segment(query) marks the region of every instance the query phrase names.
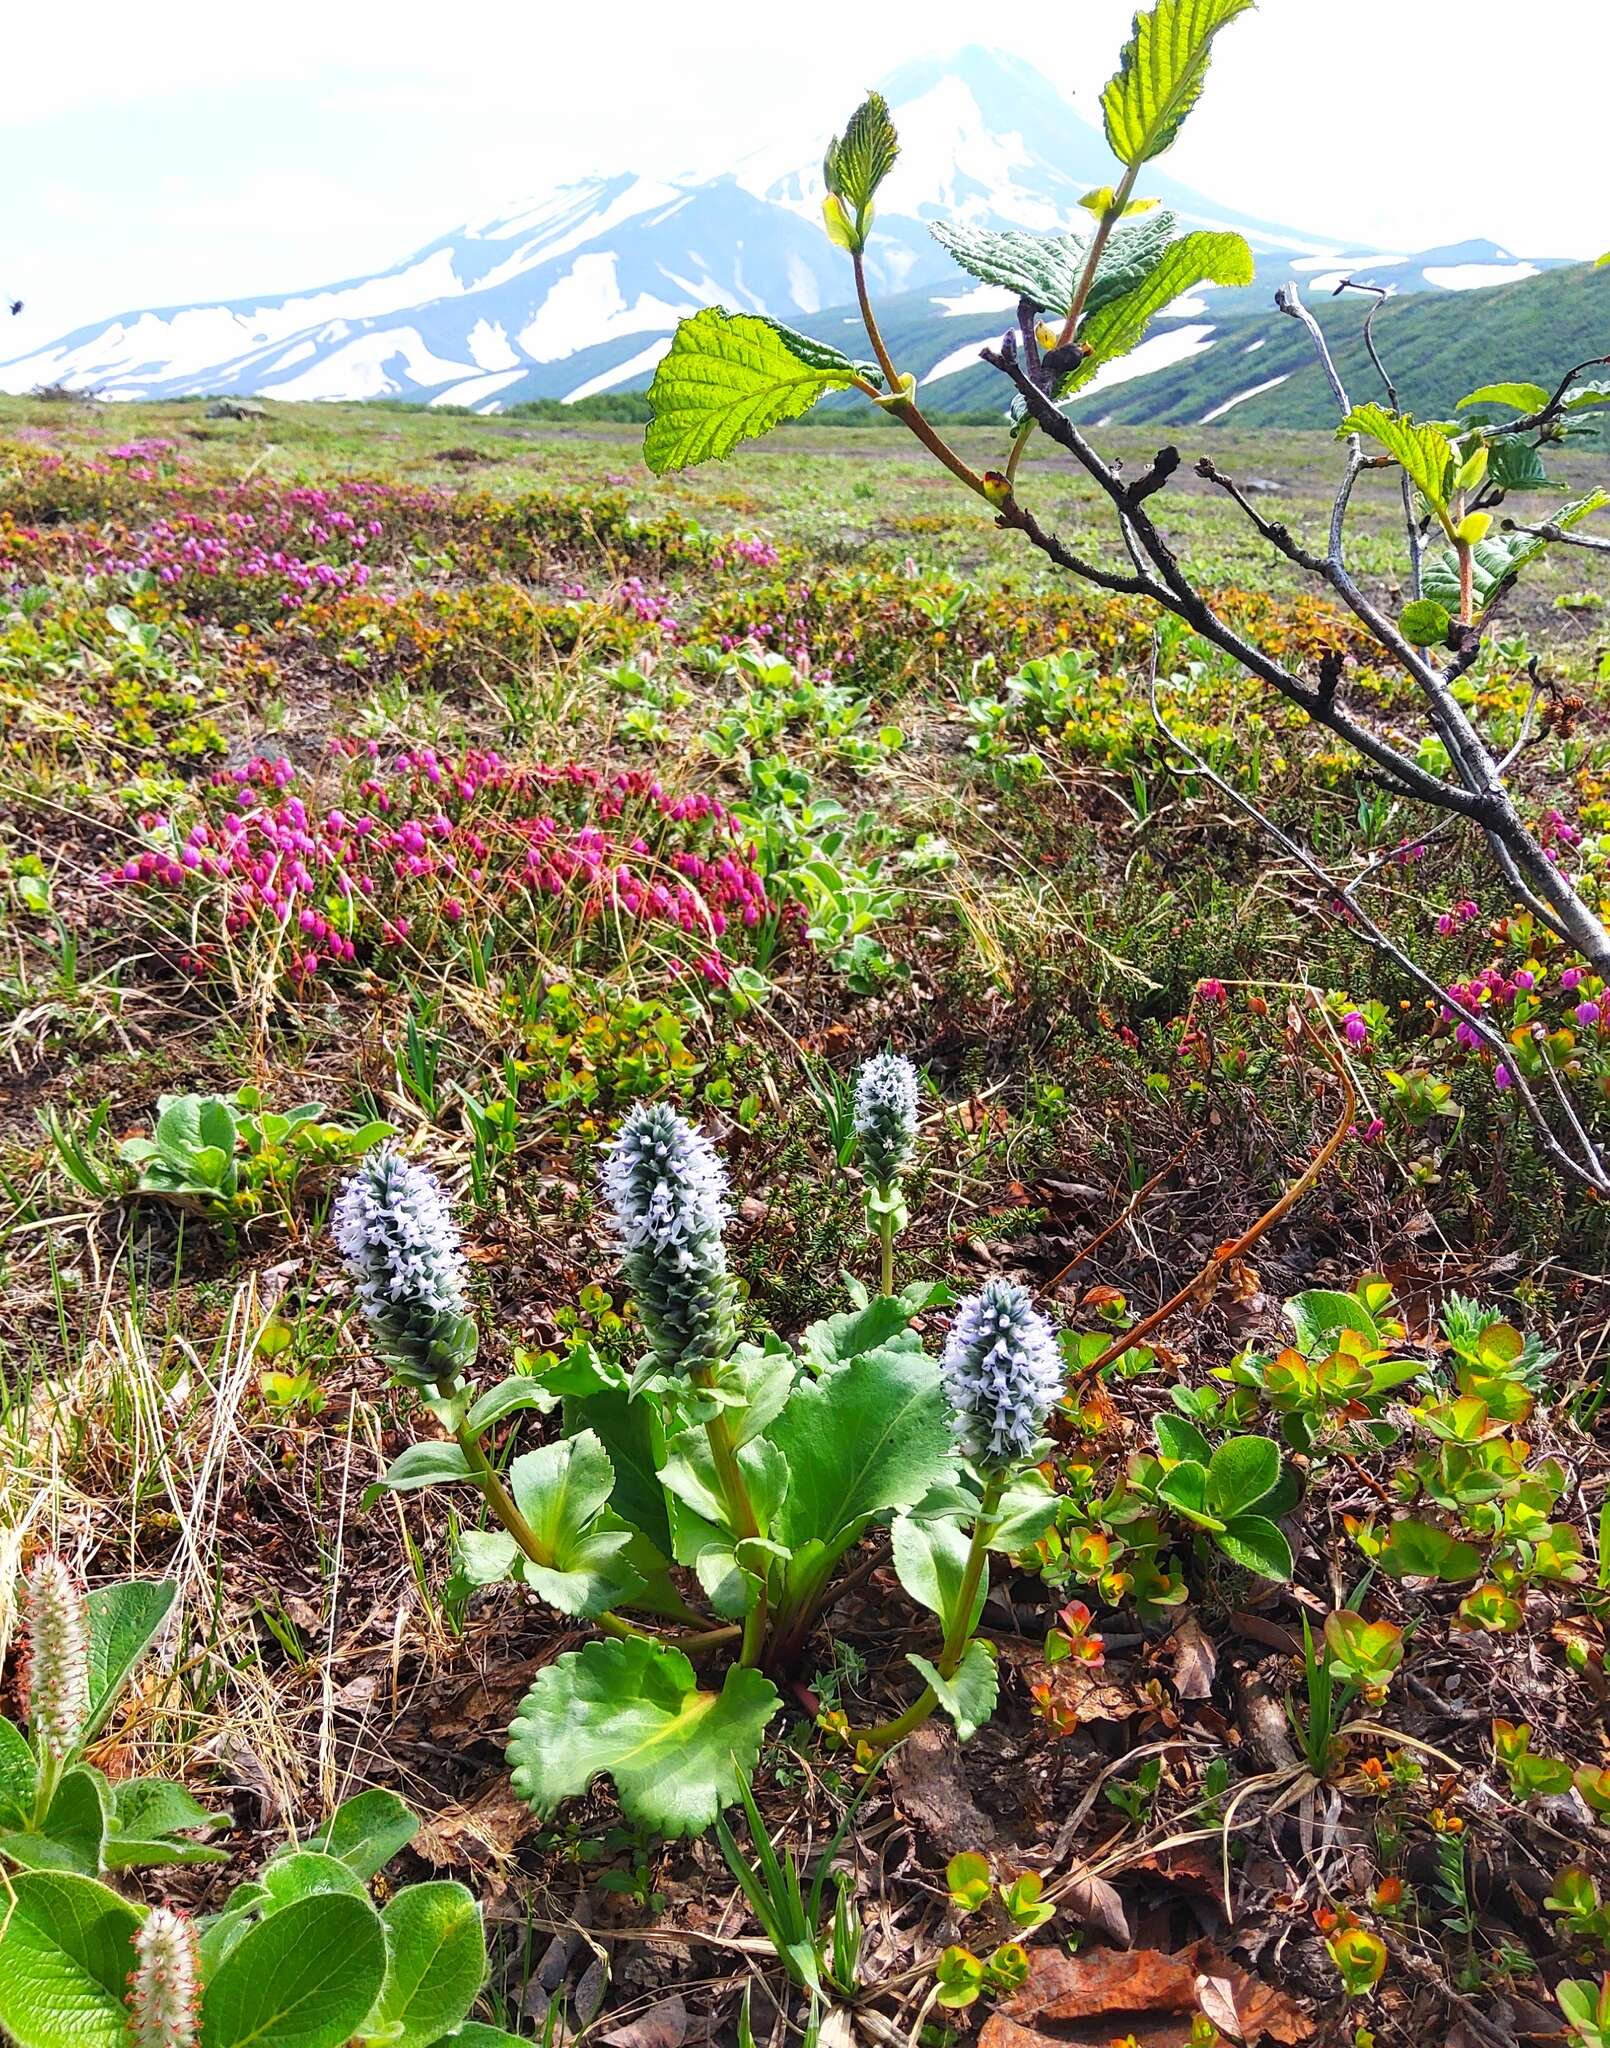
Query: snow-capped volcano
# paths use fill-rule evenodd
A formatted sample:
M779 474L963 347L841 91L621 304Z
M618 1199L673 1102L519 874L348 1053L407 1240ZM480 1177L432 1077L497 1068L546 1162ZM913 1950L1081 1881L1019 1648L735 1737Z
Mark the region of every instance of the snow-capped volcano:
M293 295L129 312L0 365L0 390L19 392L56 382L126 399L226 391L289 399L406 397L493 411L528 397L578 398L645 383L679 317L713 303L815 325L847 297L844 259L820 230L821 138L768 144L722 175L655 180L628 173L576 183L447 234L388 270ZM911 62L882 83L902 139L902 156L882 193L867 264L876 290L888 294L934 293L935 319L993 311L926 230L939 217L1043 231L1078 225L1080 195L1112 174L1103 138L1041 74L1019 59L972 47L951 60ZM1416 258L1352 249L1339 240L1247 218L1160 174L1146 188L1189 224L1237 227L1275 273L1303 272L1318 295L1352 264L1411 291L1499 282L1546 267L1479 243ZM1220 318L1234 311L1235 294L1207 294Z

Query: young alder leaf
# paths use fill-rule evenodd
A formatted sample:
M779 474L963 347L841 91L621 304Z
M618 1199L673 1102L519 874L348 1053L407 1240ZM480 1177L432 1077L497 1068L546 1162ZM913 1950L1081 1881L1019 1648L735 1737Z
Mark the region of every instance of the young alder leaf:
M392 2048L429 2048L466 2018L487 1975L487 1956L480 1910L471 1892L457 1882L439 1881L410 1886L397 1893L381 1912L389 1951L384 1989L361 2031L383 2035Z
M1232 1518L1214 1537L1219 1548L1242 1568L1272 1580L1288 1583L1294 1574L1294 1562L1288 1541L1276 1523L1262 1515L1246 1514Z
M86 1597L90 1709L81 1740L86 1745L101 1730L133 1669L157 1635L172 1609L179 1589L175 1580L123 1582L95 1590Z
M539 1673L511 1727L508 1754L514 1789L543 1818L564 1799L583 1793L601 1773L611 1776L627 1818L672 1839L705 1830L721 1807L738 1799L738 1772L754 1770L766 1726L782 1705L774 1686L758 1672L735 1664L728 1669L720 1693L703 1691L686 1656L643 1637L592 1640L580 1651L565 1653Z
M1426 501L1440 513L1447 513L1449 480L1455 464L1454 449L1442 429L1434 424L1417 425L1409 415L1391 413L1376 402L1356 406L1337 430L1338 438L1357 433L1372 439L1402 467Z
M1132 168L1167 151L1201 93L1210 61L1213 39L1221 28L1254 5L1254 0L1160 0L1150 11L1135 15L1131 37L1122 50L1119 70L1103 91L1102 102L1107 141L1117 159Z
M131 1942L145 1912L93 1879L54 1872L25 1873L8 1881L0 1913L0 2030L19 2048L126 2048L129 2022L123 1993L132 1964Z
M344 2048L380 1994L386 1971L386 1944L378 1914L366 1898L339 1893L319 1893L300 1899L249 1929L227 1955L206 1987L202 2011L202 2048Z
M1444 646L1453 616L1446 606L1434 599L1426 598L1410 602L1400 615L1399 627L1405 639L1414 647Z
M1473 592L1477 612L1484 611L1504 585L1548 548L1548 541L1536 533L1490 534L1472 548ZM1460 602L1460 574L1457 554L1450 549L1426 561L1423 576L1424 596L1455 612ZM1570 528L1610 503L1610 494L1598 489L1548 514L1546 523L1562 529Z
M1498 440L1491 449L1488 476L1495 487L1506 492L1546 489L1550 481L1537 448L1517 436Z
M1460 410L1475 405L1502 405L1522 413L1535 412L1547 404L1550 393L1540 386L1527 382L1502 382L1481 387L1457 402Z
M896 162L899 144L886 101L878 92L869 92L852 116L842 137L830 142L824 162L824 180L828 190L860 214L869 206L875 193Z
M1098 305L1083 321L1078 338L1089 353L1059 384L1058 397L1070 396L1089 382L1104 364L1128 353L1140 343L1151 320L1179 297L1202 282L1238 287L1253 282L1254 264L1249 246L1238 233L1203 231L1174 240L1136 285Z
M998 230L941 221L929 230L965 271L982 281L1011 290L1048 316L1064 317L1071 310L1088 253L1088 239L1071 234L1037 235L1016 229ZM1097 273L1085 303L1088 312L1136 287L1155 266L1174 237L1176 218L1171 212L1159 211L1115 228L1098 264Z
M958 1740L965 1743L992 1716L998 1697L998 1676L993 1647L977 1637L971 1641L953 1677L945 1679L930 1661L912 1652L907 1658L931 1688L955 1726Z
M855 365L839 352L759 315L734 315L712 306L680 322L669 350L656 371L648 396L654 415L645 433L644 460L658 474L727 456L741 440L762 435L782 421L800 416L828 391L848 387L859 374Z

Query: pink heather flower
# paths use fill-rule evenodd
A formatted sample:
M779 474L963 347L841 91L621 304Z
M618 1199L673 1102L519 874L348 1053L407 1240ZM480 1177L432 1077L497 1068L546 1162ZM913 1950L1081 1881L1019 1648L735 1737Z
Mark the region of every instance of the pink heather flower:
M1512 1077L1508 1068L1504 1063L1500 1062L1495 1066L1493 1078L1495 1089L1500 1092L1507 1092L1512 1086Z
M1576 967L1570 967L1563 970L1560 978L1562 990L1567 992L1574 991L1581 983L1583 976L1582 970Z
M1343 1020L1344 1033L1350 1045L1356 1048L1367 1044L1369 1036L1367 1022L1357 1009L1348 1012Z
M199 1992L195 1932L188 1918L170 1907L154 1906L132 1938L137 1961L128 1981L129 2037L131 2048L193 2048L198 2039Z
M1227 992L1223 983L1216 978L1207 978L1199 981L1197 991L1199 998L1204 1002L1221 1005L1227 1001Z
M1450 936L1455 930L1455 920L1451 914L1445 912L1436 919L1436 931L1443 936Z
M69 1757L79 1746L89 1711L88 1632L82 1593L67 1566L54 1553L44 1553L35 1561L26 1583L27 1654L24 1681L31 1732L38 1748L59 1760Z
M1596 1025L1600 1022L1601 1012L1599 1004L1590 1000L1585 1000L1576 1007L1575 1014L1576 1022L1586 1029Z
M1383 1119L1376 1117L1369 1121L1360 1134L1362 1143L1377 1144L1384 1134L1386 1126Z

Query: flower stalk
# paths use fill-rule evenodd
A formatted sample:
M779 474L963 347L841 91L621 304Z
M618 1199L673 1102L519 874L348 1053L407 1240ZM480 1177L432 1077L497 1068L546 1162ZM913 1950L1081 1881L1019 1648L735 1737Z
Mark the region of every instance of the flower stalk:
M894 1240L910 1218L899 1186L914 1157L918 1117L918 1076L910 1061L899 1055L884 1053L867 1060L857 1072L854 1095L854 1126L867 1183L866 1214L868 1225L880 1244L880 1290L885 1297L894 1294Z

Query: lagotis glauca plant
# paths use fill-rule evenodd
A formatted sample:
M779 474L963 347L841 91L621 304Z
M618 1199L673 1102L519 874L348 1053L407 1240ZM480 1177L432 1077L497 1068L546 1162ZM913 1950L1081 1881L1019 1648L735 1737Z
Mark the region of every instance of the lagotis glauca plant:
M488 1524L460 1535L456 1582L465 1589L512 1580L599 1633L540 1672L512 1725L508 1755L517 1791L541 1814L609 1773L628 1817L669 1836L701 1831L737 1796L816 1619L833 1596L835 1567L874 1525L886 1525L903 1589L935 1617L941 1636L933 1655L910 1657L922 1689L890 1723L842 1733L875 1755L943 1707L965 1740L992 1712L997 1695L994 1650L979 1634L991 1555L1029 1552L1051 1526L1057 1499L1039 1465L1065 1373L1057 1334L1020 1287L994 1279L956 1308L941 1360L929 1355L912 1319L950 1300L942 1286L894 1287L893 1242L906 1217L899 1188L916 1150L917 1078L908 1061L883 1054L860 1069L854 1093L856 1135L881 1257L881 1292L851 1281L849 1309L810 1326L792 1346L768 1330L745 1335L725 1240L729 1213L725 1170L709 1139L665 1103L639 1103L607 1145L600 1179L645 1351L629 1374L583 1343L551 1366L479 1392L469 1379L477 1348L458 1233L439 1183L389 1146L370 1154L338 1200L334 1228L380 1354L452 1436L405 1450L382 1483L395 1490L461 1480L480 1492ZM562 1434L503 1463L491 1432L522 1411L560 1410Z
M371 1899L369 1883L412 1840L418 1820L391 1792L369 1790L344 1803L308 1842L284 1844L212 1914L196 1918L163 1903L147 1908L66 1864L42 1864L10 1877L0 1927L0 2037L25 2048L371 2048L518 2048L518 2036L468 2018L488 1977L488 1959L480 1908L465 1887L447 1880L387 1889L383 1908ZM73 1708L71 1691L52 1698L50 1713Z
M1344 691L1341 658L1279 655L1230 617L1183 564L1155 511L1182 458L1171 445L1135 476L1101 455L1067 409L1183 295L1202 285L1244 287L1255 281L1252 252L1236 232L1179 232L1175 216L1139 190L1148 167L1171 147L1204 88L1215 41L1255 0L1162 0L1139 15L1100 103L1116 178L1084 196L1085 232L1040 234L937 221L931 231L967 273L1018 297L1016 326L980 357L1000 372L1006 438L999 468L974 469L922 409L915 376L896 365L873 308L865 262L879 188L897 161L899 141L884 99L870 93L825 153L824 228L849 259L870 358L862 361L765 316L707 308L682 321L652 383L644 457L660 473L716 459L831 396L857 392L891 414L993 517L1057 568L1106 592L1150 602L1281 695L1363 760L1393 805L1410 856L1420 847L1426 810L1483 841L1510 901L1600 989L1610 978L1610 927L1598 857L1584 846L1564 858L1551 829L1554 808L1516 796L1505 774L1523 744L1504 754L1478 724L1467 679L1516 580L1551 545L1610 551L1610 539L1577 530L1610 496L1596 489L1528 520L1496 515L1516 495L1551 488L1542 453L1583 431L1587 412L1610 404L1610 378L1590 376L1610 355L1550 371L1545 383L1506 382L1473 387L1450 421L1417 421L1403 410L1370 326L1387 292L1362 280L1343 283L1372 300L1364 337L1386 401L1354 402L1337 370L1325 333L1294 283L1276 294L1277 309L1303 326L1334 401L1348 453L1325 540L1311 546L1261 511L1248 491L1204 456L1196 472L1231 501L1268 546L1339 600L1419 698L1423 727L1411 735ZM1153 716L1175 752L1273 835L1319 884L1319 900L1443 1004L1532 1122L1556 1167L1602 1194L1610 1193L1610 1162L1594 1121L1603 1104L1573 1040L1527 1022L1508 1035L1477 995L1447 990L1371 918L1358 893L1366 882L1390 886L1391 866L1374 860L1351 879L1334 876L1181 739L1161 711L1153 677ZM1350 499L1366 471L1390 469L1402 488L1405 602L1391 609L1362 588L1348 559ZM1042 523L1019 465L1036 433L1073 458L1113 510L1117 548L1066 541Z

